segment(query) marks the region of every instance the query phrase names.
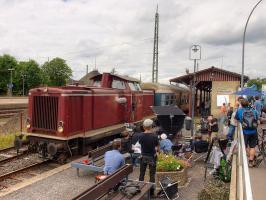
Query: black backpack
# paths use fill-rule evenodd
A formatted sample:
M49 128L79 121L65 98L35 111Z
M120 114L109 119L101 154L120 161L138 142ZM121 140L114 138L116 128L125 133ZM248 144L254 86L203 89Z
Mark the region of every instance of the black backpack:
M258 126L256 117L254 113L251 109L247 109L249 110L245 110L243 113L243 117L242 124L243 129L247 129L252 130L257 129Z

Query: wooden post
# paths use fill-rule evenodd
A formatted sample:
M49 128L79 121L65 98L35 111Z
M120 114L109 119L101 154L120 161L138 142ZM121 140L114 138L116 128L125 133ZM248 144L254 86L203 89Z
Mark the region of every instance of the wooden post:
M192 81L190 81L190 86L189 99L189 112L188 114L191 118L192 114Z
M203 94L203 100L205 104L206 102L206 92L204 87Z
M21 111L20 116L20 131L22 134L23 128L23 113Z
M194 108L196 112L195 115L198 111L198 108L197 110L198 106L198 89L196 89L195 96L195 108Z
M200 106L202 102L202 89L200 89Z

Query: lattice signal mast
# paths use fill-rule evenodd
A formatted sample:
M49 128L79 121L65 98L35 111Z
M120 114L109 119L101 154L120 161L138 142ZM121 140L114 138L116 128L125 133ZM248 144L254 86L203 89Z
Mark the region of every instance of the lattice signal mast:
M153 82L157 83L158 81L158 45L159 29L159 21L158 4L157 7L155 17L155 23L154 36L154 40L153 57L152 74L152 82Z

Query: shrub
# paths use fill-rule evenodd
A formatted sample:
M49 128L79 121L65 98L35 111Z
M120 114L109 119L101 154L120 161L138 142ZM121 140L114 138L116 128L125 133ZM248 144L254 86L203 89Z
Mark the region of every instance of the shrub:
M182 169L187 167L186 161L185 161L178 159L173 155L159 154L157 160L157 171L177 171L182 170Z
M13 146L14 138L15 138L15 134L0 134L0 149L8 148L9 147Z

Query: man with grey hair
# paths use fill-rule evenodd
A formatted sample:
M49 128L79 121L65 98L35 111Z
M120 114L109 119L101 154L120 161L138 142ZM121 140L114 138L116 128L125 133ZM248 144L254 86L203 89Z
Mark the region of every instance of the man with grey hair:
M140 168L140 172L139 181L144 181L145 174L147 166L149 166L150 176L150 182L155 182L156 164L157 153L160 149L158 137L152 132L152 128L153 122L151 119L146 119L143 123L144 133L140 139L139 142L141 146L141 155ZM153 187L151 190L151 195L155 195L154 194L155 189Z

